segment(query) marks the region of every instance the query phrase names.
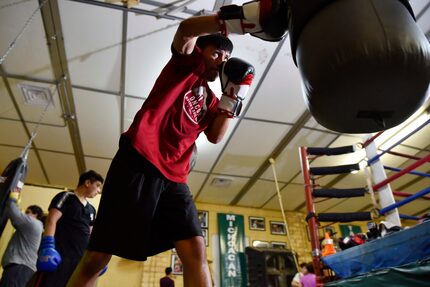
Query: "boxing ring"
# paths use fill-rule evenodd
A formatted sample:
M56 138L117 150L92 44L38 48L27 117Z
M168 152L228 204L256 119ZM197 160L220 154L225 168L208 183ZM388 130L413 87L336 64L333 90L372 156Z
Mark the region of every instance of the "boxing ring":
M430 177L427 173L414 170L430 161L430 154L420 157L402 153L392 150L397 146L430 123L429 119L385 150L377 149L375 141L383 132L366 136L361 144L352 146L346 146L333 148L301 147L300 152L305 191L307 217L312 249L312 255L318 286L365 286L379 286L385 284L392 286L393 282L401 286L428 286L430 275L430 220L421 223L409 228L389 233L384 236L324 257L322 255L318 232L319 224L323 222L384 221L393 226L401 227L401 219L420 220L420 216L412 216L399 213L398 208L415 200L429 200L430 186L415 193L411 193L391 190L390 183L406 174L423 177ZM316 197L325 200L332 198L348 198L365 196L370 195L372 209L364 212L318 213L315 209ZM318 185L317 180L323 176L350 173L364 168L367 186L363 187L344 189L327 189ZM357 147L365 150L366 158L359 163L336 166L310 167L310 162L317 157L342 155L355 152ZM385 153L415 161L402 169L382 165L381 158ZM386 170L394 173L386 177ZM393 196L402 197L401 200L396 201Z

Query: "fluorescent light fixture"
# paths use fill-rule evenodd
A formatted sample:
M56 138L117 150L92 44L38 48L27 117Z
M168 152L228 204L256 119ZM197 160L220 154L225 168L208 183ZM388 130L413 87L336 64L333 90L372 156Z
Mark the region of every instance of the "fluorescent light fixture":
M397 131L397 133L388 140L379 146L380 149L385 150L389 148L398 142L398 141L412 133L413 131L430 119L429 114L426 113L422 113L421 115L411 122L410 122L401 129Z
M374 140L376 147L383 148L380 146L384 145L384 147L389 146L390 146L395 143L397 141L391 140L395 135L397 138L397 134L406 127L412 124L410 123L412 123L417 126L416 127L420 126L414 121L420 121L419 118L424 115L428 115L426 116L429 117L428 113L426 110L425 106L429 105L424 105L419 109L415 112L415 113L402 123L401 124L390 129L386 130L378 137ZM413 131L414 127L410 127L411 131ZM398 141L402 138L401 137L396 140ZM370 134L370 136L375 135L376 133L374 134ZM387 144L387 142L392 144L391 145ZM430 98L430 94L429 93L428 98Z

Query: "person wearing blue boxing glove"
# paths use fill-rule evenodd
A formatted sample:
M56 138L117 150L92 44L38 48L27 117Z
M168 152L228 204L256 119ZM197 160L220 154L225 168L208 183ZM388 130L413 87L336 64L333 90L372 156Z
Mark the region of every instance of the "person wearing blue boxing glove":
M71 275L79 262L88 243L96 213L95 208L88 202L87 198L93 198L99 194L104 180L102 176L94 171L90 170L81 174L77 188L73 191L64 191L57 194L52 200L49 207L49 212L45 222L45 229L40 247L37 263L38 272L32 281L36 282L33 286L42 287L54 287L65 286Z
M43 236L41 243L40 250L37 262L37 270L45 272L51 272L56 270L61 262L62 261L61 256L55 248L55 238L52 236Z

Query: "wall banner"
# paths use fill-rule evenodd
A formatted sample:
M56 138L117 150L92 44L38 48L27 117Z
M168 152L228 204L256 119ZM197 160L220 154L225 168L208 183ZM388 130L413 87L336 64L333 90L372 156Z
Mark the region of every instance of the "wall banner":
M219 233L220 255L220 263L221 287L246 287L247 285L246 263L244 250L245 248L244 219L242 215L218 213L218 227Z

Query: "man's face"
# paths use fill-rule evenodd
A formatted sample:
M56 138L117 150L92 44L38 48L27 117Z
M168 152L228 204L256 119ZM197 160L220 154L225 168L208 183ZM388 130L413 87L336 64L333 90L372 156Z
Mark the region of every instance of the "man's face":
M204 57L206 66L206 76L207 80L211 82L213 81L218 77L219 67L222 63L228 60L230 56L230 53L226 51L219 49L218 50L215 46L209 45L203 49L202 53Z
M93 198L96 196L101 193L101 189L102 183L99 181L95 181L91 183L90 179L89 181L88 179L85 184L86 188L87 188L86 197L89 198Z

